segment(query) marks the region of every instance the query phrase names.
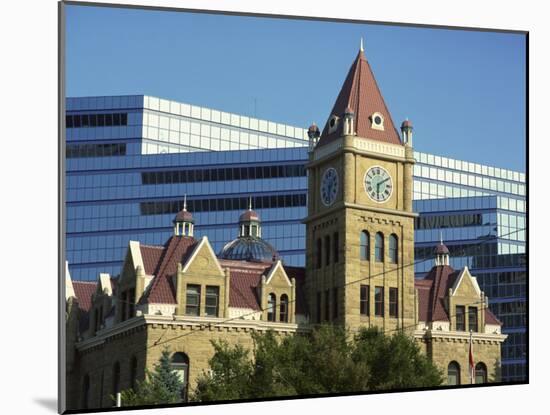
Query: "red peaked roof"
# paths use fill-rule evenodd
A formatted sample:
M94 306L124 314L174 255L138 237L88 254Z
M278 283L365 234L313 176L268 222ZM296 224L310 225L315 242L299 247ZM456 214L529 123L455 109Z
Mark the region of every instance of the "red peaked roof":
M175 303L175 291L172 283L169 279L176 273L178 263L185 263L193 250L194 246L198 243L193 237L179 236L173 236L165 243L164 247L157 247L145 246L141 248L141 252L146 274L155 276L149 288L139 303Z
M427 322L440 321L449 321L449 315L445 307L445 299L449 290L453 285L460 272L455 270L449 266L445 265L443 266L434 266L424 279L415 280L415 286L418 290L419 302L419 320ZM489 309L485 309L485 320L487 324L502 324Z
M165 248L164 246L159 246L140 245L140 249L144 266L144 271L146 275L156 275L156 271Z
M402 144L388 109L385 103L372 71L363 51L360 51L350 69L323 130L318 145L323 146L340 137L342 131L343 121L337 130L329 134L328 124L332 115L337 115L342 122L345 113L350 111L355 114L355 131L358 136L395 144ZM376 112L380 113L384 119L384 130L373 129L371 116Z
M198 242L193 237L174 237L170 238L164 246L150 246L144 245L140 247L146 274L156 275L140 303L151 303L176 304L175 288L171 277L176 273L178 263L186 263ZM262 274L267 276L274 263L262 263L234 260L218 259L221 268L230 268L230 291L229 306L240 308L248 308L257 311L261 310L261 305L258 297ZM304 268L284 266L289 278L295 278L297 295L296 312L301 313L305 311L303 288L304 275Z
M95 292L97 287L97 282L81 281L72 281L73 287L76 297L78 300L79 308L87 313L90 309L92 304L92 296Z
M75 295L78 301L79 314L78 321L78 327L79 333L84 333L88 329L89 323L89 317L90 311L92 304L92 295L96 292L97 286L97 282L81 281L74 281L72 282Z

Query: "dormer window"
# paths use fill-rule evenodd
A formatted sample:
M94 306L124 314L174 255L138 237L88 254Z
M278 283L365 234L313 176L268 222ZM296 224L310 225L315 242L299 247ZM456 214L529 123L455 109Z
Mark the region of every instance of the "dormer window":
M375 112L375 113L371 115L371 128L383 131L384 129L384 117L379 112Z
M339 121L339 117L338 117L335 115L333 115L330 119L328 125L328 132L329 134L335 132L338 126Z

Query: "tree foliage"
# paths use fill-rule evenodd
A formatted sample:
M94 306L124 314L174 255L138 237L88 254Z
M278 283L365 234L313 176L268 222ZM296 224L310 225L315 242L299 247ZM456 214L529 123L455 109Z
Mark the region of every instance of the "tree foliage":
M171 361L169 349L164 349L158 362L154 367L154 371L145 370L145 379L142 381L138 381L135 388L127 390L121 392L121 406L154 405L172 403L177 403L181 401L183 385L178 375L171 367Z
M231 346L225 341L213 341L215 352L210 362L210 371L201 375L191 399L201 401L262 398L301 395L371 391L388 389L436 386L443 382L442 373L425 356L411 338L401 332L389 337L376 328L362 329L354 336L339 326L323 325L309 333L280 336L271 331L253 334L254 346L251 356L241 345Z

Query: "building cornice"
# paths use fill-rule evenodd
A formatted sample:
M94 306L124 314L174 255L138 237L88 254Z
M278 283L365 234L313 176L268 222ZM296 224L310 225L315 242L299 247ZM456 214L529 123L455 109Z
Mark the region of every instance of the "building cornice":
M343 208L350 208L365 211L404 217L415 218L419 216L418 213L392 209L377 207L369 206L353 203L339 201L329 208L320 212L305 218L301 222L305 224L317 220L333 213Z
M137 316L108 328L98 331L94 336L76 343L77 350L82 351L103 344L108 339L112 337L126 332L141 326L145 325L144 316Z
M426 330L414 330L414 338L425 339L452 340L457 340L467 342L469 342L470 336L469 332L446 331L438 330ZM472 341L477 343L482 342L497 342L501 343L505 341L508 336L504 334L486 333L476 333L472 333Z
M147 326L185 326L194 329L222 330L227 329L258 331L264 331L271 329L277 332L286 332L307 331L307 328L301 327L297 324L291 323L285 323L271 322L260 320L251 320L236 318L229 320L223 318L207 317L177 316L147 315L142 315L125 321L110 328L101 330L94 336L79 342L76 345L77 350L82 351L104 344L109 339L113 337L130 331L138 327Z
M336 157L343 152L350 152L359 155L374 157L378 159L392 162L415 163L414 158L407 158L404 146L356 136L344 136L333 142L315 150L311 161L307 164L306 168L312 168L318 165L326 162Z

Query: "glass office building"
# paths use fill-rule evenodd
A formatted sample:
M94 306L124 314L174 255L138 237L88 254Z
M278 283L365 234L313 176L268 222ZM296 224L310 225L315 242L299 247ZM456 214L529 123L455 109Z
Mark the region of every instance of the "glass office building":
M305 243L305 226L300 222L306 215L307 182L305 168L308 141L306 129L147 96L67 98L66 156L67 257L73 279L95 280L99 272L119 273L129 240L138 240L145 244L161 244L172 234L172 218L182 207L184 194L196 220L195 232L198 236L207 235L216 252L238 235L237 222L250 197L263 222L263 237L277 249L288 265L304 265ZM523 173L417 152L414 173L415 210L421 214L416 223L415 239L416 273L421 276L432 267L432 249L441 236L451 251L451 265L456 268L468 265L490 299L490 307L504 323L503 331L510 336L503 346L503 380L522 379L525 375L525 298L526 276L525 251L525 177Z
M526 289L527 285L526 258L526 194L525 177L523 173L422 153L415 153L416 163L414 169L414 210L420 214L415 223L415 270L418 277L422 276L432 267L433 245L442 238L450 251L450 264L456 269L467 266L477 278L480 287L490 299L489 306L503 323L503 332L509 336L502 346L502 377L504 381L524 380L526 376L527 327L526 322Z
M68 98L66 102L66 156L67 258L73 278L83 280L95 279L99 272L119 273L129 240L138 240L145 244L162 244L171 234L172 219L182 206L184 194L188 196L188 206L197 220L196 235L207 234L214 248L219 251L223 245L237 236L236 224L240 214L248 205L248 198L252 195L254 208L260 212L264 221L263 236L277 248L288 264L303 266L304 226L299 223L306 214L306 182L304 164L306 156L307 134L304 129L263 120L146 96Z

